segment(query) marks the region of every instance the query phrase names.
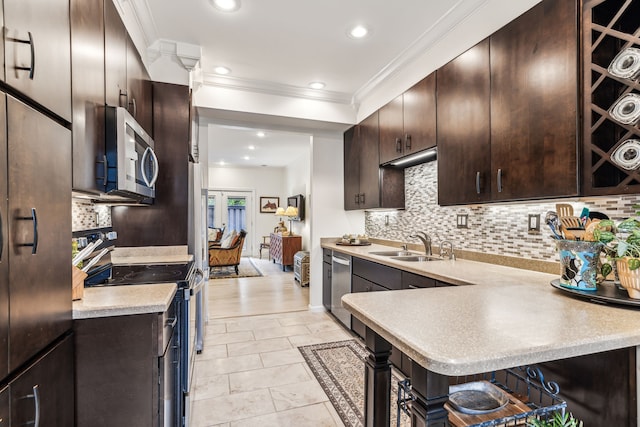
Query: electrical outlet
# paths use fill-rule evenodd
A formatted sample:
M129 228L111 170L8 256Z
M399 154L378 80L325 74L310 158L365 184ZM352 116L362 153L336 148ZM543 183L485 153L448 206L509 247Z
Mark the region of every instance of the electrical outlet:
M468 228L468 215L466 214L457 214L456 223L457 224L457 228Z
M528 233L531 234L539 234L540 232L540 214L529 214L528 217Z

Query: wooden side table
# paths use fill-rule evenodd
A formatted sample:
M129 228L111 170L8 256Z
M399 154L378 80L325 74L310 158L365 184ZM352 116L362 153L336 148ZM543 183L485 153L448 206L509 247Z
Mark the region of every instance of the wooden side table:
M281 234L271 233L270 238L269 257L274 261L272 262L281 264L284 272L287 266L293 266L295 253L301 250L301 236L296 235L292 236L284 236Z

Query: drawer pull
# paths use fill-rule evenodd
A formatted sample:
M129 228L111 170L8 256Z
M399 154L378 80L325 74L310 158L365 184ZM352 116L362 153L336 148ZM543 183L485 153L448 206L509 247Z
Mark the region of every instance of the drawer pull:
M176 317L167 319L165 326L169 326L172 328L174 328L176 326L178 319L177 315Z
M32 387L33 393L31 394L26 395L25 398L33 398L34 402L35 418L33 423L34 427L39 427L40 425L40 404L39 387L37 384Z
M15 66L15 69L19 70L30 71L28 76L30 80L34 80L35 66L35 48L32 33L28 31L28 40L18 39L9 39L17 43L30 44L30 59L31 63L30 67Z

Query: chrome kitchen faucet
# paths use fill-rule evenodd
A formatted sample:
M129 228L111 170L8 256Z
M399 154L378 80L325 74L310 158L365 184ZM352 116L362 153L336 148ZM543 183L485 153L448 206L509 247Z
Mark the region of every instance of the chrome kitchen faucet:
M424 232L415 232L417 233L409 236L411 238L417 238L421 240L424 245L425 249L425 255L430 256L432 256L432 240L430 236L426 233Z

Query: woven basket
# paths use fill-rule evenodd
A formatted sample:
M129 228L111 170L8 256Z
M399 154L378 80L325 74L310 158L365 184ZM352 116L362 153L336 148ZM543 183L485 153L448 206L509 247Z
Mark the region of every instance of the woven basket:
M628 294L630 298L636 299L640 299L640 269L632 270L629 269L628 262L629 257L624 257L624 258L617 260L616 264L620 281L622 287L626 289Z

